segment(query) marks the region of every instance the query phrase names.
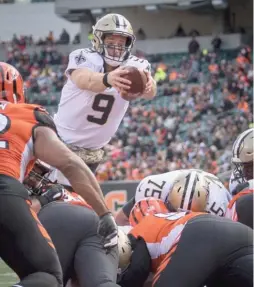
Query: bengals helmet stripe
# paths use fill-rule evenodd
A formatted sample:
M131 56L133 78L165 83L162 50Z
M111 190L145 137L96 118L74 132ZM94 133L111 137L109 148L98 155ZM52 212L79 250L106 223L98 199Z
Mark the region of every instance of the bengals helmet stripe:
M136 217L135 212L133 209L130 214L130 216L135 223L135 225L138 224L138 219ZM141 209L139 206L140 210L141 210Z
M21 75L17 70L17 69L10 65L6 63L2 62L0 62L0 100L7 101L13 103L25 103L25 99L24 90L23 80Z
M7 98L4 92L5 90L5 86L4 75L4 71L2 66L0 64L0 77L1 89L0 91L2 91L2 96L3 100L7 101Z
M158 213L168 213L169 211L165 204L162 200L151 197L147 198L145 198L137 202L136 203L132 209L130 213L129 220L131 226L134 226L138 224L144 217Z
M140 209L140 213L141 211L142 216L145 216L145 214L143 210L141 204L141 200L140 202L139 200L138 205ZM146 200L147 205L149 208L149 203L147 199Z

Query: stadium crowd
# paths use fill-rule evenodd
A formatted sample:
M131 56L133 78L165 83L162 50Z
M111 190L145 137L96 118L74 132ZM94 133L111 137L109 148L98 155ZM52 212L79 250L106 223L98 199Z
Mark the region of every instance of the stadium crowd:
M248 128L252 122L252 104L253 69L247 48L243 48L234 58L231 54L231 59L227 59L227 53L208 53L204 51L195 55L181 56L178 62L172 65L170 60L166 63L160 63L163 59L154 59L160 62L153 65L154 76L160 86L158 95L150 106L144 102L136 102L132 104L116 136L109 145L108 158L100 167L97 173L98 180L138 180L148 175L166 172L177 169L194 167L202 169L214 174L222 173L230 169L230 160L232 144L234 140L240 132Z
M152 102L139 100L132 102L117 134L107 146L107 157L97 170L97 177L99 181L112 180L138 180L150 174L156 174L180 168L199 168L215 174L230 170L230 151L236 136L252 124L252 112L253 66L249 47L244 47L237 51L222 51L218 49L214 52L202 51L198 50L194 53L154 56L149 59L152 63L152 73L159 86L158 95ZM29 55L26 51L26 45L14 40L7 45L7 62L16 67L25 79L25 85L29 92L29 101L39 103L49 107L49 112L54 113L65 79L64 73L69 57L58 52L56 45L46 45L41 48L40 52Z

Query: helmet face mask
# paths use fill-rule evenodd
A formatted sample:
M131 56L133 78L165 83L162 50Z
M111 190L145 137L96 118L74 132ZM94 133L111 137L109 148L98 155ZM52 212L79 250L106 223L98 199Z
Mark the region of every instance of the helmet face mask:
M132 41L127 37L119 34L105 34L104 37L104 42L101 46L102 50L103 48L103 52L102 54L104 58L106 63L113 65L118 65L129 57L131 48L129 43ZM117 43L114 43L114 39L115 37L115 42ZM117 41L117 39L119 43L120 42L118 45Z
M93 28L93 34L94 36L92 42L94 50L101 54L107 64L114 67L119 66L123 62L128 59L132 49L135 39L131 25L127 19L121 15L117 14L107 14L99 20Z
M29 174L24 181L24 184L31 192L33 194L39 195L40 188L51 183L52 183L46 176L47 174L47 177L50 173L51 172L49 167L45 164L38 160L37 160L33 168Z
M250 163L234 163L235 168L234 169L234 173L243 183L246 180L252 180L253 178L253 162L248 162Z

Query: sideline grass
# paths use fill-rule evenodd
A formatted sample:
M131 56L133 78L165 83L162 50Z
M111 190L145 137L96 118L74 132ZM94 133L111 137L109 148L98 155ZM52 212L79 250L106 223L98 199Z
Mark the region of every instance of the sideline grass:
M14 272L0 259L0 286L3 287L8 287L12 285L13 284L18 282L18 278Z

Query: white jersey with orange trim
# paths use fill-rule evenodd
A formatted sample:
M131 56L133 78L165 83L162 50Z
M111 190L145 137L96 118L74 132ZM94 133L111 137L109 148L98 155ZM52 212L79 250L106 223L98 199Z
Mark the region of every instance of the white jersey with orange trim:
M141 181L137 187L135 195L135 200L136 202L144 198L149 197L154 197L166 201L170 192L171 192L175 179L180 173L188 170L177 170L161 174L148 176ZM194 171L201 172L205 176L211 181L207 206L206 211L216 215L222 216L226 213L227 206L232 197L229 192L219 179L219 178L214 175L210 173L194 169L190 169L189 171Z

